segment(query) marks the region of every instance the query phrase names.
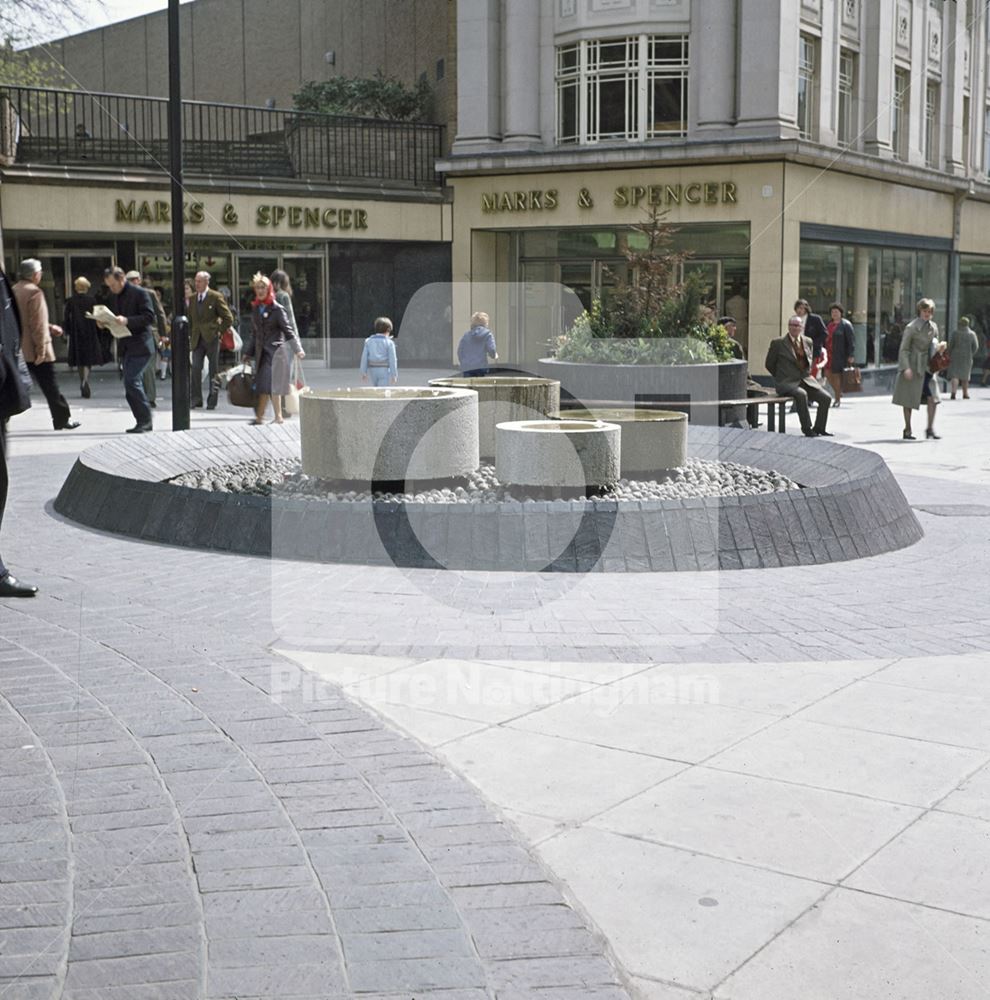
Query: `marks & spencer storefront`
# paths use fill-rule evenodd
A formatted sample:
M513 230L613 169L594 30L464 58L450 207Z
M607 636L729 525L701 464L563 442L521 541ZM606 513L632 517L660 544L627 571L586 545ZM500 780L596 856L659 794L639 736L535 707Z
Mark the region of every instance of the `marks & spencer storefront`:
M857 331L857 363L880 370L891 367L891 346L922 295L935 299L942 328L954 325L960 314L975 316L977 329L990 336L990 191L947 191L944 177L926 188L930 171L893 179L820 168L787 160L705 163L672 166L498 173L494 166L469 172L453 158L443 165L455 194L453 251L454 315L460 318L479 308L494 314L501 354L508 360L531 362L547 353L549 341L612 283L633 279L623 249L646 242L637 230L656 206L676 229L674 245L690 253L683 269L701 274L707 303L716 315L731 314L737 319L753 370L760 373L770 340L781 334L796 298L803 297L826 316L831 301L842 301Z
M379 315L391 315L401 333L404 362L447 363L451 338L449 294L418 295L414 309L406 308L422 289L439 284L444 290L450 278L451 206L440 196L378 199L192 192L184 206L186 258L184 272L190 278L198 269L211 272L213 286L226 292L242 324L249 324L250 276L280 268L289 273L294 292L294 309L309 357L339 368L358 364L361 344ZM169 195L165 189L32 183L9 179L0 185L6 268L12 273L19 259L37 256L45 266L43 282L52 315L60 317L75 278L83 274L99 289L104 269L112 264L141 271L147 284L160 289L168 315L172 314L172 274Z

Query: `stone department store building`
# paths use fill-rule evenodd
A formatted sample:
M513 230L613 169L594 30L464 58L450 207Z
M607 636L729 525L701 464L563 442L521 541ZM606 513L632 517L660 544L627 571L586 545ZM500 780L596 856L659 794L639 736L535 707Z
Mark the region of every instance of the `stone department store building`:
M401 40L418 40L402 71L410 81L425 71L436 86L447 134L301 121L292 115L235 130L220 111L188 109L208 121L190 151L190 253L241 288L250 269L281 262L301 276L313 337L333 364L353 364L354 347L376 313L404 311L421 285L453 279L453 295L414 302L415 336L399 338L405 359L447 362L474 308L491 312L504 360L527 365L546 352L547 341L612 282L631 279L622 250L641 238L633 229L654 204L666 210L715 311L738 316L756 371L799 294L823 312L832 300L844 302L857 331L857 361L881 369L894 359L900 331L921 295L933 297L945 328L965 312L990 334L990 117L987 11L978 0L438 0L357 5L288 0L298 22L278 43L302 54L276 95L274 78L253 68L246 41L240 55L196 63L192 95L202 101L284 105L293 88L319 71L369 75L379 66L392 73ZM96 238L123 263L164 270L168 227L159 215L165 180L102 164L38 164L46 150L22 139L16 162L4 168L0 196L8 255L63 253L63 294L69 285L74 255L91 253ZM68 64L105 68L98 89L164 92L142 59L111 81L104 47ZM250 7L250 0L198 0L182 9L190 29L222 20L218 11ZM62 43L66 54L93 32Z

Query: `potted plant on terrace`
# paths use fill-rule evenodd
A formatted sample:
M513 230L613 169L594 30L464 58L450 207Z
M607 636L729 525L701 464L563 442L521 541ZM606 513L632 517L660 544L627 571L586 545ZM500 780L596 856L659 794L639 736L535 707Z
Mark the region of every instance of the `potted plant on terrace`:
M646 224L633 228L646 239L643 249L628 247L623 251L634 280L611 289L605 297L598 297L570 328L552 340L553 356L539 361L541 375L560 379L564 389L583 400L683 402L746 398L746 363L734 359L732 340L702 303L702 283L696 274L676 281L688 254L672 249L672 236L677 230L663 221L663 214L654 208ZM717 408L712 408L712 419L717 418Z

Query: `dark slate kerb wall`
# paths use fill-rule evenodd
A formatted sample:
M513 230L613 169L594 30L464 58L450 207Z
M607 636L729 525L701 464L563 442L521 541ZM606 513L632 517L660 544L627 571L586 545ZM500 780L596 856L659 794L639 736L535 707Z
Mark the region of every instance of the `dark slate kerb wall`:
M262 427L231 427L126 438L87 450L78 459L55 502L57 512L88 526L145 540L254 555L325 562L434 568L563 572L666 572L809 565L874 556L911 545L922 537L922 529L884 461L871 452L802 437L691 425L688 452L697 457L777 470L805 486L800 491L752 496L640 502L555 501L534 503L426 504L328 502L215 493L171 485L163 481L181 473L263 456L298 458L299 442L296 425Z

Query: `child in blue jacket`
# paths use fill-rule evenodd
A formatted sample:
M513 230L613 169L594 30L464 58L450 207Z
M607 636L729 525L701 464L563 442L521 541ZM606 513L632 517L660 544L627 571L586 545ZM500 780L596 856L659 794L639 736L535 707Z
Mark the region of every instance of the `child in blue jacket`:
M471 329L464 333L459 343L457 352L459 365L464 377L486 376L489 372L488 359L498 360L495 339L490 327L490 319L487 313L478 311L471 316Z
M379 317L375 321L374 327L375 333L365 341L360 364L360 370L362 374L362 381L366 382L370 381L373 386L385 386L397 383L397 358L394 341L390 335L394 324L386 317Z

